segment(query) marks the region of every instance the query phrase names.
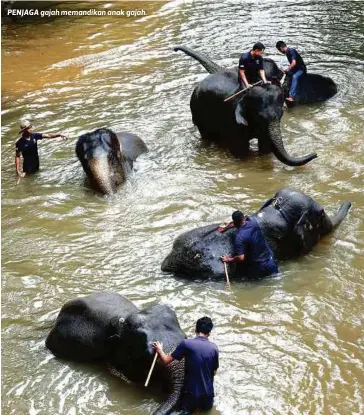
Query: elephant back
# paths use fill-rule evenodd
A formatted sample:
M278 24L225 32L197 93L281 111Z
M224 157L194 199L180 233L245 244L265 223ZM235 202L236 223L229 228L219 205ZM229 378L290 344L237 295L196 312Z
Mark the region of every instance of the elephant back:
M164 260L161 269L165 272L171 272L191 278L220 278L225 276L224 266L221 260L221 256L225 254L232 254L234 249L233 247L236 228L232 227L223 232L219 232L219 223L197 228L184 233L177 237L173 244L172 250Z
M124 319L131 313L136 311L137 307L124 297L116 293L106 292L100 292L89 296L75 299L68 302L62 307L53 327L46 340L46 346L55 356L77 361L88 361L107 360L109 353L108 339L117 333L120 319Z

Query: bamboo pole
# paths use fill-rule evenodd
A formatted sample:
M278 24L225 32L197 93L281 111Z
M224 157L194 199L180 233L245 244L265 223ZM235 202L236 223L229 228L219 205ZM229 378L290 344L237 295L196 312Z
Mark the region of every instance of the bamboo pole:
M226 262L224 262L224 266L226 278L226 281L229 288L230 288L230 284L229 277L228 273L227 266Z
M263 80L259 81L253 84L249 87L239 91L231 96L225 99L224 98L224 102L226 102L237 96L242 93L248 90L252 87L262 83L264 81L261 81Z
M158 355L158 354L156 351L154 358L147 378L144 386L147 387L150 380L150 378L152 374L152 372L154 368Z

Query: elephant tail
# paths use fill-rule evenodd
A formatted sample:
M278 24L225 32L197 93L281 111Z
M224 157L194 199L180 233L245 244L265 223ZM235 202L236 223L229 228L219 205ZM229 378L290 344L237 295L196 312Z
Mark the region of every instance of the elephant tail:
M346 202L342 204L341 205L337 213L334 217L331 218L332 230L333 230L338 227L345 218L348 212L351 207L351 202Z
M182 51L189 56L190 56L197 60L210 74L222 71L224 69L218 65L211 60L210 58L187 47L183 46L175 46L173 51Z

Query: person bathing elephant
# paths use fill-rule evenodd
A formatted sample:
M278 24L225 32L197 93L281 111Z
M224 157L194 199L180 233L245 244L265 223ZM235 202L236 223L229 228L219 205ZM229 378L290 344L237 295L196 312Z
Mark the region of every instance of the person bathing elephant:
M198 128L202 137L230 149L230 151L239 156L246 156L249 151L249 141L254 138L258 138L259 152L264 153L273 153L283 163L292 166L298 166L303 165L317 157L316 152L303 157L292 157L285 150L281 136L280 123L283 113L284 93L279 81L283 75L273 60L267 58L263 58L263 68L267 80L272 81L272 85L267 84L255 86L225 102L223 101L233 95L239 88L238 75L239 71L237 67L230 69L224 69L207 57L184 46L176 46L174 51L180 50L199 61L210 74L196 86L192 94L190 102L193 122Z
M238 96L226 102L223 100L233 95L239 89L238 78L238 68L224 70L205 56L197 53L188 48L178 46L174 50L181 50L198 60L210 73L208 77L201 81L195 88L192 94L190 104L193 122L198 128L203 138L213 141L222 146L229 148L232 153L239 156L246 156L249 152L249 141L254 138L258 138L259 152L264 153L273 152L280 161L291 166L298 166L303 165L317 157L316 152L303 157L292 157L286 151L283 144L280 128L280 121L283 115L284 94L278 80L275 84L267 84L254 86ZM278 77L282 75L273 61L264 58L263 63L266 79L273 80L273 76Z
M345 218L351 206L350 202L343 203L335 216L330 217L325 213L324 208L310 197L299 191L285 188L276 193L274 197L265 202L258 212L250 216L257 221L268 245L277 260L292 258L308 253L322 237L336 229ZM224 255L233 256L235 249L235 239L236 229L233 225L226 228L219 228L217 224L213 224L188 231L177 237L173 244L172 250L164 260L161 267L162 271L169 272L190 278L214 278L219 279L225 277L224 265L221 259ZM235 263L228 263L230 275L254 277L256 275L246 275L244 268L237 268Z
M76 144L76 154L79 159L92 187L104 194L112 194L116 192L119 185L125 181L126 177L131 171L135 160L142 154L149 150L141 138L134 134L126 132L115 133L111 129L104 128L97 129L92 132L81 135Z
M108 365L111 373L125 380L141 384L145 382L155 354L153 342L160 341L167 352L172 352L180 342L187 337L181 329L174 311L165 305L155 305L139 310L134 304L124 297L116 293L106 292L98 292L86 297L77 298L68 302L62 307L53 327L47 337L45 345L56 357L85 362L100 362ZM167 400L160 405L153 414L158 415L165 415L170 413L179 406L184 383L184 360L177 360L166 366L158 358L151 377L151 385L160 386L169 392Z

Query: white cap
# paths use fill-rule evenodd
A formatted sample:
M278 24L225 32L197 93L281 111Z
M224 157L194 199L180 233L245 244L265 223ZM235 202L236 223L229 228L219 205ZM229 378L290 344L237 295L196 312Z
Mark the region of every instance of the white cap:
M23 131L24 130L30 128L32 125L28 119L21 119L20 122L20 129L19 133L22 133Z

